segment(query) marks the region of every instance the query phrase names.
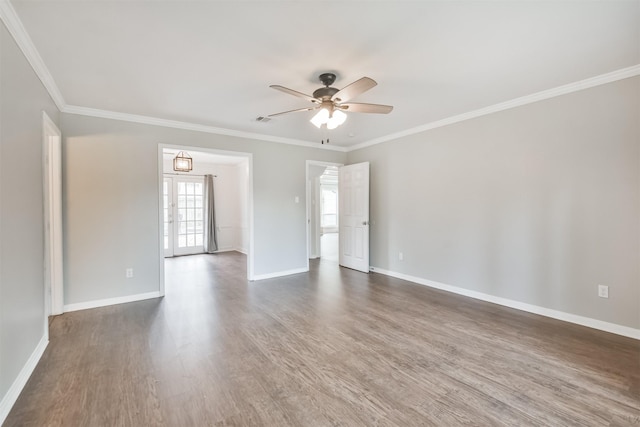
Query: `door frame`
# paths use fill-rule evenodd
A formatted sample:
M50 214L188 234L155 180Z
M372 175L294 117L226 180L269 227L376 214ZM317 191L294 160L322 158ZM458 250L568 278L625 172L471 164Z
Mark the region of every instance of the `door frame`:
M309 174L310 166L341 167L345 165L341 163L328 162L311 160L307 160L305 170L306 206L306 268L308 272L310 266L309 263L310 249L309 251L310 237L310 213L312 208L311 197L311 192L309 180ZM338 232L339 234L339 227Z
M163 152L164 149L200 152L246 158L248 163L247 206L249 237L249 244L247 256L247 277L249 281L254 281L254 267L255 263L254 256L254 208L253 185L253 154L251 153L222 150L196 146L159 143L157 154L158 174L157 178L158 198L158 205L157 209L158 215L158 234L159 286L159 292L160 296L165 296L164 251L164 216L162 207L163 205L163 181L164 177Z
M62 150L61 131L44 110L42 114L43 122L43 176L44 232L44 255L45 329L48 335L48 316L62 314L64 310L63 257L62 210Z
M173 226L174 219L174 215L173 211L174 207L173 198L173 190L174 182L172 177L163 176L163 188L164 186L164 182L168 180L168 209L170 217L169 227L168 234L168 249L165 249L164 253L164 257L174 257L174 224ZM162 199L161 209L164 209L164 201ZM164 215L163 217L163 234L164 232ZM164 238L161 242L162 245L164 245ZM163 199L164 199L164 187L163 189Z

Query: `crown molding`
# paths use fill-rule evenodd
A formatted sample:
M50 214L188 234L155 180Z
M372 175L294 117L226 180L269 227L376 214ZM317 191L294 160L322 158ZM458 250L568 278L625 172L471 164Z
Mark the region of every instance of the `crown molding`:
M472 111L457 115L399 132L391 134L348 147L347 152L349 152L394 140L407 136L442 127L479 117L529 104L609 83L640 75L640 64L639 64L608 73L528 95Z
M5 25L60 111L65 113L103 118L215 134L321 149L343 152L349 152L423 132L498 112L586 89L640 75L640 64L536 93L432 122L402 131L390 134L348 147L329 145L319 145L315 142L240 131L192 123L97 109L71 105L67 105L54 80L9 0L0 0L0 19Z
M550 89L454 116L367 141L348 147L325 145L318 146L315 142L306 141L208 126L191 123L109 111L84 107L65 105L60 111L67 113L167 127L257 140L344 152L349 152L401 138L407 136L442 127L479 117L510 109L613 82L640 75L640 63L633 66Z
M0 0L0 19L5 25L36 74L46 89L59 110L62 110L66 105L63 97L53 78L23 25L11 3L7 0Z
M316 142L307 141L254 133L197 124L192 123L124 113L110 111L85 107L67 105L60 110L64 113L110 119L171 128L201 132L271 142L305 147L343 152L347 151L346 147L326 145L320 145Z
M315 142L273 136L202 125L191 123L109 111L79 106L67 105L58 87L9 0L0 0L0 18L49 94L59 110L65 113L97 117L187 130L252 139L285 144L343 152L348 151L345 147L326 145L319 145Z

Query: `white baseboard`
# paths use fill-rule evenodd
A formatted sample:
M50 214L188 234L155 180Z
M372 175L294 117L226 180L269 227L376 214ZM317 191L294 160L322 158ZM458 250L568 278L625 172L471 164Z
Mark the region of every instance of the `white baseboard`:
M159 291L156 291L147 293L131 295L120 297L111 298L64 305L64 312L70 312L113 305L150 299L162 297L161 296Z
M35 369L45 350L49 342L45 333L43 336L31 355L25 364L15 380L5 395L0 402L0 425L2 425L6 419L31 375Z
M393 277L438 289L496 304L532 313L600 330L623 336L640 340L640 329L633 328L599 320L525 303L462 288L396 272L386 270L376 267L371 267L370 271Z
M259 275L254 275L253 279L254 281L267 279L281 277L294 274L305 273L309 271L309 269L305 267L306 268L295 269L284 271L265 274Z
M233 252L237 252L247 255L247 252L244 250L238 248L232 247L230 248L228 248L220 249L214 252L214 254L217 253Z

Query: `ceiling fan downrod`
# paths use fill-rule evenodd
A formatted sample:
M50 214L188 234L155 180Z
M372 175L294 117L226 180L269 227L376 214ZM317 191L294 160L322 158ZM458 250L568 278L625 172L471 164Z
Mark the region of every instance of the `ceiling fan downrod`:
M319 79L322 83L324 85L327 87L331 86L335 81L336 79L336 74L332 73L323 73L319 75Z

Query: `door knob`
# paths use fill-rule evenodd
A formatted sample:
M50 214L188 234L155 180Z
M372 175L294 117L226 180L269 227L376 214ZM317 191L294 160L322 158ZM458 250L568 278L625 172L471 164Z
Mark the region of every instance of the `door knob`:
M367 221L363 221L362 224L362 225L366 225L369 223Z

